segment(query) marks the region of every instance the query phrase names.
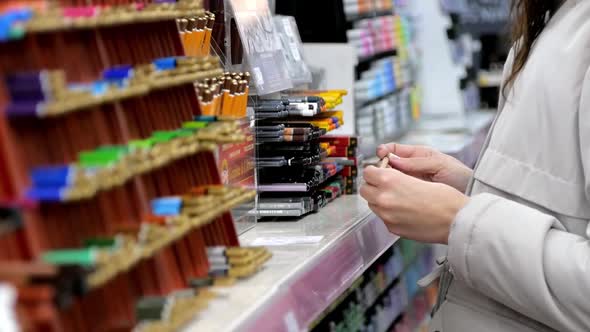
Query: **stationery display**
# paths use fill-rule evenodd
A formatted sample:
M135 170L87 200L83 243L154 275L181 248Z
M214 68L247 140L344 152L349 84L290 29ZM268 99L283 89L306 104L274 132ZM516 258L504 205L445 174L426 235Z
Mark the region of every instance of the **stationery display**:
M256 273L270 257L270 251L261 247L240 247L230 210L253 200L256 194L252 189L223 184L215 155L219 146L246 141L241 123L233 120L246 114L249 73L224 73L218 57L210 55L215 15L204 10L201 1L107 1L13 1L1 4L0 28L0 177L0 284L10 285L0 288L1 311L9 304L14 317L5 316L25 331L175 331L194 319L217 294L212 286L229 286Z
M406 331L422 324L432 301L433 290L419 291L414 283L432 267L431 249L403 240L396 242L360 197L339 197L358 193L364 155L373 155L375 149L365 150L365 145L380 142L407 129L419 113L419 94L414 77L412 18L403 14L407 0L379 0L273 1L261 0L10 0L0 2L0 303L0 330L35 332L121 331L150 332L282 329L320 331ZM358 63L351 56L346 76L351 90L325 90L324 68L307 67L302 41L348 42L356 49ZM320 295L308 309L305 295L311 291ZM271 15L273 8L280 12L290 7L293 16ZM356 124L356 131L343 126L345 115ZM296 223L255 223L259 221L292 221ZM244 317L255 311L266 315Z
M397 46L397 42L395 38L395 32L397 23L396 21L400 19L399 16L389 15L355 21L352 29L346 31L348 42L356 48L358 56L361 60L380 53L393 51Z
M342 176L344 184L344 189L345 194L356 194L358 190L359 170L363 157L359 150L359 138L352 136L325 136L320 139L321 145L329 146L331 148L331 152L325 161L326 162L331 162L342 166L341 176Z
M389 249L363 273L363 275L353 282L352 286L343 294L319 317L310 326L310 331L333 331L350 332L355 331L376 332L399 331L415 331L408 328L417 326L419 322L423 321L434 304L436 289L431 287L423 292L417 290L416 282L431 270L432 262L432 252L431 248L416 244L415 242L403 240Z
M341 174L346 167L336 159L345 153L346 146L337 147L324 139L326 133L336 129L343 124L343 112L332 109L340 104L347 91L297 91L286 94L279 99L258 101L253 107L256 119L254 127L257 145L258 190L260 194L258 209L250 210L250 214L262 217L299 217L319 209L329 202L347 191L347 178Z

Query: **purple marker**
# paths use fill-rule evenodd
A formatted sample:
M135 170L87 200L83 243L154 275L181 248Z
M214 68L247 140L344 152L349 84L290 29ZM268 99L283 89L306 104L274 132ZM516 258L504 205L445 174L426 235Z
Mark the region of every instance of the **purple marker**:
M42 113L41 104L37 101L19 101L15 102L11 102L5 109L5 114L9 117L22 117L37 116Z

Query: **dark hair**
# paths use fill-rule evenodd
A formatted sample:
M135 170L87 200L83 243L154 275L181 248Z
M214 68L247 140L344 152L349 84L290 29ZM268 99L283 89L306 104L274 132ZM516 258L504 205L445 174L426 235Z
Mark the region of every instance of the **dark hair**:
M511 16L512 20L511 39L514 50L514 60L512 70L504 84L502 93L505 94L506 89L512 86L519 73L522 71L528 59L534 43L545 27L549 19L561 5L562 1L554 0L512 0Z

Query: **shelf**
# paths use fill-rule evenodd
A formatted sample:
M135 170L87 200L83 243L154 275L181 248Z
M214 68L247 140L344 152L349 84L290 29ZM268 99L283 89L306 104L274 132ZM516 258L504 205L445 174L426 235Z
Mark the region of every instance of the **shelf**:
M397 324L401 321L404 315L405 311L403 311L397 315L391 322L389 326L386 330L387 331L393 331L393 330Z
M187 136L180 136L155 144L151 148L130 150L124 156L107 166L84 166L80 167L73 164L65 165L76 171L72 171L75 180L61 188L32 188L33 196L27 196L27 198L35 201L52 203L59 202L69 202L85 200L95 197L99 192L109 190L123 185L139 175L145 174L167 166L181 159L206 151L214 152L219 144L230 143L238 143L244 141L245 137L236 132L237 125L233 125L232 122L214 122L206 127ZM55 190L59 190L57 199L54 195L47 195Z
M115 6L107 10L97 10L97 7L79 7L73 9L78 9L93 13L89 16L76 17L63 15L65 12L73 8L54 8L45 12L33 13L33 17L20 28L17 24L5 27L16 36L7 40L22 39L26 34L33 33L44 33L60 31L71 29L88 29L142 23L172 20L177 18L201 16L205 11L199 1L193 1L193 3L187 3L175 5L167 4L153 4L145 8L128 6Z
M365 64L369 64L377 60L390 56L394 56L398 53L396 48L393 49L387 50L375 53L375 54L369 56L359 57L358 60L357 67L360 67Z
M257 190L260 193L308 193L313 192L323 187L329 181L336 176L343 170L343 166L340 167L326 176L326 174L322 174L322 179L317 185L311 186L307 183L281 183L265 184L259 183ZM325 172L325 169L321 170ZM280 187L276 186L280 184Z
M155 239L150 242L139 244L134 240L125 243L121 249L112 252L108 254L108 259L105 264L97 266L96 270L89 275L87 279L87 284L90 289L99 287L112 280L119 274L129 270L136 266L143 260L152 258L157 252L183 238L192 230L205 226L224 213L237 206L253 199L255 195L254 191L246 190L239 188L231 188L225 193L216 195L212 194L208 197L216 197L219 203L214 207L195 215L184 213L180 216L171 218L167 227L158 228L156 227L151 228ZM148 228L142 228L143 233Z
M409 311L410 313L410 309L413 304L413 300L417 298L419 296L423 295L424 291L423 289L419 289L412 297L408 299L408 301L407 305L403 308L401 312L397 314L395 318L392 321L386 331L392 331L395 327L403 318ZM429 323L430 315L427 313L424 318L421 322L417 327L417 328L426 323L427 324ZM414 331L418 332L418 330Z
M369 317L369 313L373 313L375 312L375 308L382 302L384 298L388 296L391 289L400 283L400 276L398 276L390 282L372 302L369 306L365 308L365 317L367 318Z
M360 103L355 106L358 109L370 106L376 103L387 99L393 96L398 94L402 91L407 88L410 88L414 86L414 84L410 82L402 85L398 87L393 91L385 94L376 98L371 99Z
M219 66L218 57L183 57L185 61L196 62L177 66L173 69L156 71L152 71L143 75L136 75L130 79L135 82L126 87L117 88L115 84L109 84L106 92L99 95L94 95L86 91L69 90L68 86L51 86L55 89L65 89L61 98L40 101L29 111L8 112L11 106L19 109L18 105L23 102L8 103L6 114L10 117L15 118L34 116L41 118L61 116L68 113L134 98L145 96L155 91L172 88L195 82L202 79L216 77L224 72ZM63 75L61 71L53 71ZM29 107L28 103L24 104Z
M237 284L230 288L216 290L222 293L221 297L211 301L208 307L191 323L183 331L296 331L303 330L353 284L356 279L381 255L396 242L397 237L389 233L382 222L370 211L366 202L359 195L340 197L316 213L293 223L262 223L240 236L240 243L245 246L266 245L274 256L258 274Z
M393 8L387 10L371 11L369 12L356 14L346 15L346 21L349 22L353 22L364 19L369 19L378 17L385 16L393 15L394 13Z

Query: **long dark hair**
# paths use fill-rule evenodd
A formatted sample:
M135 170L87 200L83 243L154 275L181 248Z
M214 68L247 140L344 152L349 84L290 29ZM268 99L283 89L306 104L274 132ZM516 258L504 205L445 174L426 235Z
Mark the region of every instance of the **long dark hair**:
M504 85L503 93L505 94L506 89L511 87L518 75L523 69L529 57L533 44L544 29L548 20L557 10L563 1L556 0L512 0L512 12L511 16L513 20L511 34L511 40L514 47L514 60L511 73L509 75Z

